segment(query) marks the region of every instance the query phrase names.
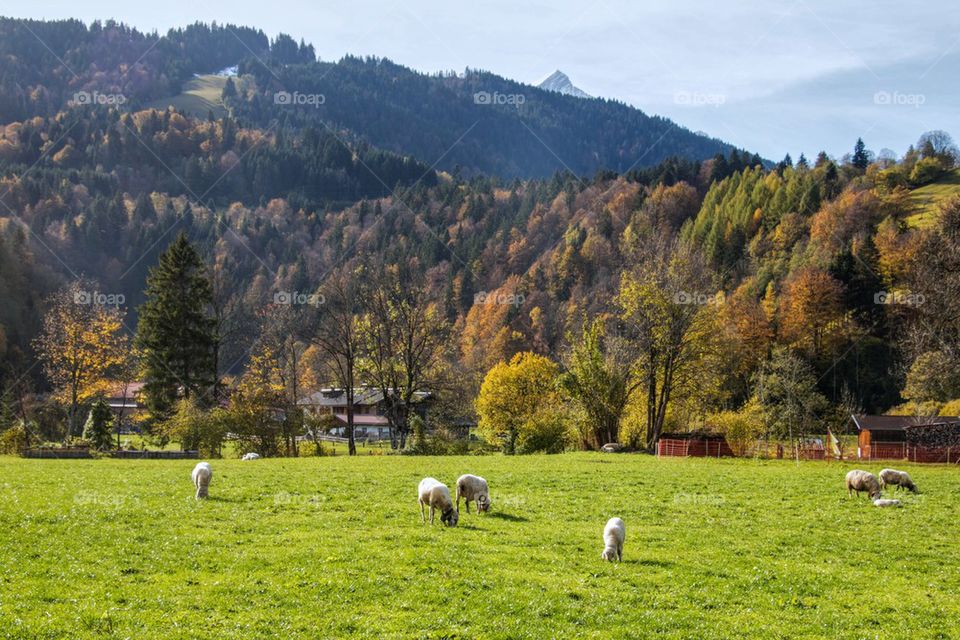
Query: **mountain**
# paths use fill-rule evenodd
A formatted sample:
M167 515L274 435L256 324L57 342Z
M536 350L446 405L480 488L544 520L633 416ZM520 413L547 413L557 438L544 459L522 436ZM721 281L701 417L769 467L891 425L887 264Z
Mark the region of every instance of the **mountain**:
M536 86L542 89L580 98L591 98L591 96L574 85L566 74L559 70L557 70Z
M205 104L216 118L222 106L245 124L266 130L280 129L301 132L311 128L336 135L350 146L367 144L404 157L413 157L437 169L467 175L486 174L512 178L544 177L563 170L582 176L604 171L622 172L656 165L671 156L701 161L733 150L731 144L693 133L674 122L606 99L581 99L506 79L491 73L469 69L462 75L420 73L386 59L346 57L336 62L317 61L312 47L282 34L271 40L259 29L229 25L193 25L161 34L144 32L112 22L0 20L0 124L26 121L35 116L50 117L86 100L118 99L121 110L172 106L203 118ZM214 73L236 65L238 74L225 83L221 100L210 93Z
M728 154L734 147L719 140L695 134L668 119L650 115L620 102L596 98L582 99L530 86L487 72L468 69L463 75L425 75L385 59L347 57L335 63L268 65L250 59L240 65L240 72L254 79L250 88L229 104L237 116L267 126L276 119L296 128L308 126L340 128L379 148L414 157L449 172L459 170L467 175L488 174L511 178L547 177L560 170L583 176L606 170L622 173L632 169L653 166L674 155L697 161ZM278 92L323 96L324 100L311 109L274 104Z

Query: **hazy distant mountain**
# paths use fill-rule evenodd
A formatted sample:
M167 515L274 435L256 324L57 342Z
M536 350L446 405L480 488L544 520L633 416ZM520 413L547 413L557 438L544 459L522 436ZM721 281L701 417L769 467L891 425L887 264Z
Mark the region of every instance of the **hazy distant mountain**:
M537 85L539 88L581 98L591 98L591 96L573 84L569 77L561 71L557 70Z
M335 135L359 150L368 145L397 155L378 190L391 189L416 161L443 171L525 178L550 176L559 170L590 177L600 171L624 172L650 167L672 157L698 161L730 153L734 147L718 139L698 135L671 120L646 113L620 102L598 98L572 100L570 96L588 97L558 71L539 88L471 68L462 75L424 74L382 58L346 57L337 62L318 62L312 46L281 34L271 41L259 28L195 24L160 36L109 22L86 25L79 21L28 21L0 18L0 124L27 121L37 116L50 117L76 106L114 100L120 112L171 107L204 120L229 114L244 126L282 133L318 132ZM369 189L340 182L340 194L369 193ZM332 158L332 166L351 167L350 157Z

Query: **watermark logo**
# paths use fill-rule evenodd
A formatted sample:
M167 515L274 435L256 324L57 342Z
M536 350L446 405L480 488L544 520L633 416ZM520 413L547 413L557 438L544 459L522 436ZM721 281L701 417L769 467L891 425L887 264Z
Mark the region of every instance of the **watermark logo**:
M719 107L726 103L727 99L725 94L684 91L679 91L674 94L674 103L678 105L698 107L706 106Z
M722 506L726 501L722 495L708 494L680 493L675 495L673 500L674 504L704 506Z
M80 305L120 306L125 304L125 295L118 293L103 293L96 291L89 291L82 290L74 292L74 303Z
M284 91L279 91L274 93L274 104L284 106L311 106L317 109L326 102L325 94L309 93L303 93L296 91L292 92Z
M893 292L881 291L874 294L874 303L880 305L900 305L917 307L925 303L925 296L922 294L916 294L908 292L895 291Z
M96 91L91 92L85 91L74 92L71 104L81 106L86 105L109 106L119 106L125 104L127 101L126 95L119 93L112 94L110 93L103 93Z
M873 97L874 104L884 106L911 106L915 108L920 108L926 102L926 98L925 94L917 93L904 93L897 91L888 91L882 90L875 93Z
M675 304L692 305L721 305L725 300L725 296L723 292L719 292L712 294L696 293L692 293L684 291L680 291L674 294L673 300Z
M308 495L294 494L287 492L274 493L274 506L304 505L313 506L319 508L323 498L317 494Z
M524 94L503 94L496 92L479 91L473 94L474 103L478 105L502 105L519 106L525 103L526 98Z
M122 506L128 501L128 497L124 495L90 491L81 491L74 495L74 504L80 506L102 506L118 508Z
M521 293L491 293L483 291L474 294L474 304L497 304L510 305L518 307L524 303L526 297Z
M274 304L281 305L305 305L318 306L324 304L326 300L324 295L317 293L312 294L295 291L279 291L274 294Z

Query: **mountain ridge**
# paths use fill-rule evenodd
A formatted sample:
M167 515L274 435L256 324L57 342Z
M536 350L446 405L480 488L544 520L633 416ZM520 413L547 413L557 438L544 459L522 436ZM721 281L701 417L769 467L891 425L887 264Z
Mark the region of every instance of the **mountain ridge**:
M262 30L246 27L198 24L149 35L115 22L85 24L78 20L47 22L0 18L0 124L18 123L37 116L50 117L70 107L77 95L122 96L121 110L199 104L195 96L183 96L197 76L237 65L236 92L223 97L230 115L265 130L279 123L297 130L315 129L343 134L351 142L361 142L399 155L419 159L443 171L517 178L545 177L564 170L584 177L602 171L624 172L657 165L671 156L700 161L734 150L728 142L698 135L669 119L647 113L618 101L600 98L572 101L568 95L539 88L487 72L468 69L463 75L424 74L386 59L347 56L336 62L318 61L312 47L282 34L271 40ZM286 104L277 97L285 94L317 98L306 104Z

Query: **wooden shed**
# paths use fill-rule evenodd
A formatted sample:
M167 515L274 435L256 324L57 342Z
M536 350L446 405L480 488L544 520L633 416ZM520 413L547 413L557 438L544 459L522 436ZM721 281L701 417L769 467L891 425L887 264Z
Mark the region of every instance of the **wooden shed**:
M919 462L956 462L960 456L960 418L947 416L886 416L854 415L850 416L858 431L858 457L863 460L909 460Z

